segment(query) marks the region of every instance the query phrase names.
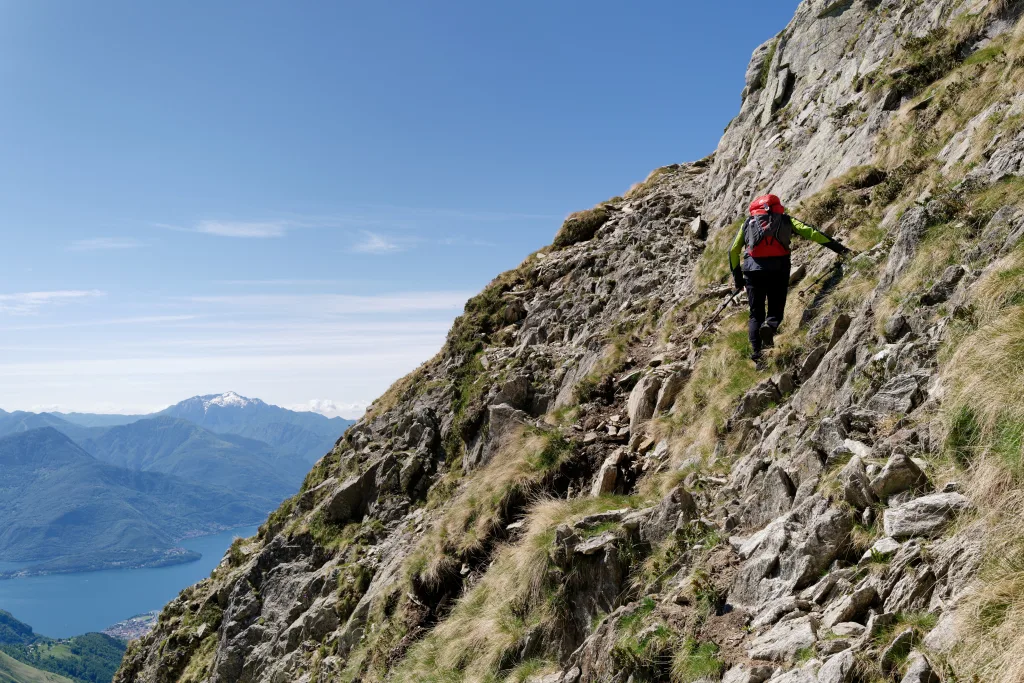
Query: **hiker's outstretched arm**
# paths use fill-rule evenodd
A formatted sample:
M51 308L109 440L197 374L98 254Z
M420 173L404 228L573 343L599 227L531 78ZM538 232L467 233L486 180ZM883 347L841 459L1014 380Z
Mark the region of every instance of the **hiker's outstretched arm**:
M743 289L744 283L741 267L742 259L742 250L744 242L744 227L745 223L740 225L729 252L729 260L730 270L733 275L735 284L737 289Z
M802 222L797 219L790 216L794 231L802 237L821 245L839 254L848 253L850 250L835 239L813 227Z

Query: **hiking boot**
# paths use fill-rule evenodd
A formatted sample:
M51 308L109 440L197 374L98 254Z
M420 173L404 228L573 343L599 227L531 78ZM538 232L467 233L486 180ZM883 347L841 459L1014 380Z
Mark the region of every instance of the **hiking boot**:
M774 346L774 340L775 330L769 324L762 324L759 329L758 334L764 348L770 348Z

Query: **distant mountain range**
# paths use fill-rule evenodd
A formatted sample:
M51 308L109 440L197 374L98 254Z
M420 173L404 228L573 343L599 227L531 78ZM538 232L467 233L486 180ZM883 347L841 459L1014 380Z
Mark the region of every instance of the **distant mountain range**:
M70 432L75 432L76 428L106 428L126 425L148 418L160 416L179 418L218 434L229 434L262 441L291 455L299 455L312 464L329 451L337 440L354 421L339 417L329 418L318 413L293 411L266 403L262 400L244 397L234 392L196 396L151 415L114 415L79 413L0 413L0 435L4 434L5 415L13 419L14 424L26 420L26 416L33 416L75 438ZM60 420L64 427L53 423L52 419Z
M35 571L83 570L103 567L153 565L195 558L174 547L182 537L212 532L259 520L278 502L156 472L144 472L102 463L62 433L48 427L0 438L0 545L4 562L32 563Z
M285 498L296 492L311 463L330 450L351 422L314 413L295 412L230 393L194 397L151 416L118 416L0 411L0 533L0 562L31 564L19 572L75 571L118 566L147 566L191 560L193 555L175 545L183 538L259 522Z
M91 633L62 640L56 640L35 634L30 626L19 621L7 612L0 610L0 683L108 683L119 665L126 645L115 639L101 633Z
M158 472L281 501L297 490L310 466L302 457L278 449L264 442L230 434L216 434L184 420L163 416L139 420L130 424L107 428L95 437L79 441L85 450L103 462L137 471Z

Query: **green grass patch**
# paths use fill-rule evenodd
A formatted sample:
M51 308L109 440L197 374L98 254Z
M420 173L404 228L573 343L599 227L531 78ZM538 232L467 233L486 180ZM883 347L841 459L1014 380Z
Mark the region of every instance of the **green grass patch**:
M673 659L671 677L672 683L695 683L703 679L718 680L724 671L725 665L719 655L719 647L713 643L707 642L699 642L691 638L687 638L678 649Z

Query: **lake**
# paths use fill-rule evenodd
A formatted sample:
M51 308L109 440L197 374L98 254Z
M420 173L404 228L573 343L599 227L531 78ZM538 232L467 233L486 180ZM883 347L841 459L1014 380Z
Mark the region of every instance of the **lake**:
M234 538L253 536L259 527L253 526L186 540L179 543L183 547L201 553L203 557L196 561L167 567L113 570L39 576L0 581L0 608L9 612L17 619L32 626L36 633L55 638L63 638L93 631L99 631L135 615L159 609L173 598L184 588L208 576L220 561Z

